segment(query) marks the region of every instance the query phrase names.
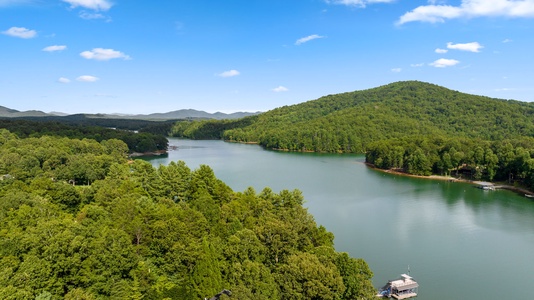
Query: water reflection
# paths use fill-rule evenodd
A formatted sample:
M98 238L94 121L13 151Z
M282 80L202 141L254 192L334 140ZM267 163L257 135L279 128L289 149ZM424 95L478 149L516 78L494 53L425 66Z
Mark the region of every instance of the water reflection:
M399 194L403 194L414 200L425 198L432 198L432 201L445 201L449 217L457 216L462 210L469 210L469 214L463 213L459 216L458 220L473 220L472 224L489 229L504 230L515 233L520 231L534 236L534 218L533 201L512 191L504 190L489 191L479 189L468 183L443 181L427 179L414 178L373 170L369 174L384 181L387 185L395 188ZM424 218L437 214L429 211L419 202L419 210L425 210ZM465 230L473 227L471 225L464 225ZM439 197L434 193L439 192Z

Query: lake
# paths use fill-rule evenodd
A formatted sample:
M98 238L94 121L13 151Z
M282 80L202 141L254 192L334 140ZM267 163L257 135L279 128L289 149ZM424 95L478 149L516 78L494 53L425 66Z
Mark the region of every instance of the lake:
M484 191L469 184L406 177L385 173L370 169L364 164L364 156L308 153L290 153L265 150L259 146L212 141L193 141L170 138L170 145L178 147L165 157L148 159L154 165L167 164L171 161L183 160L192 170L203 164L210 166L218 177L237 192L252 186L258 194L264 187L270 187L274 191L300 189L306 200L305 205L318 223L334 233L336 249L366 260L374 273L374 286L378 287L408 271L420 284L418 299L527 299L532 297L532 285L534 281L534 201L509 191Z

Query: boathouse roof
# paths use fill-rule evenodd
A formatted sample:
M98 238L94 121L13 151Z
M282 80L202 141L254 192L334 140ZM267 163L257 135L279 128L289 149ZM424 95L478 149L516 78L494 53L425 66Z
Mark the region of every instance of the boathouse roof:
M417 282L413 280L413 278L408 275L404 274L401 275L402 279L391 281L391 285L397 288L397 290L406 290L415 288L419 287L418 283Z

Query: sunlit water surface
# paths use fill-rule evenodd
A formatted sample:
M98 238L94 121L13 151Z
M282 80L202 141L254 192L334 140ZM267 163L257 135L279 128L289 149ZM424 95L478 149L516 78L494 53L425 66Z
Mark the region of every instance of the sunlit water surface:
M170 144L178 147L166 157L149 159L155 166L182 159L193 170L202 164L209 165L218 177L237 192L252 186L258 193L266 186L277 192L284 189L300 189L306 200L305 205L316 221L335 234L336 249L366 260L374 273L374 283L377 288L409 269L420 285L418 299L529 299L533 297L532 285L534 281L534 201L509 191L484 191L467 184L411 178L382 173L365 167L363 156L281 152L267 151L258 146L211 141L198 141L170 139Z

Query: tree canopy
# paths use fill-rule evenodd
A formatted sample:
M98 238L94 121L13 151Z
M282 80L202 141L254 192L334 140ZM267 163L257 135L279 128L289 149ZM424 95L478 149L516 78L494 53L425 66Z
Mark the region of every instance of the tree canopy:
M22 138L27 137L54 136L82 139L92 139L99 141L114 139L122 140L128 146L129 152L138 152L142 153L149 152L163 151L167 150L168 144L167 135L170 130L171 123L167 122L155 122L136 120L91 119L90 118L72 116L63 118L58 117L54 118L47 118L43 117L30 120L20 119L0 119L0 128L6 129Z
M375 292L371 282L372 274L365 261L334 251L332 234L317 224L303 206L304 199L298 190L275 193L267 187L259 193L251 188L236 193L215 176L211 168L204 165L193 171L181 161L155 167L143 160L126 161L127 146L120 140L81 140L46 136L22 139L4 129L0 129L0 273L0 299L201 299L212 296L224 289L231 289L233 299L372 299Z

